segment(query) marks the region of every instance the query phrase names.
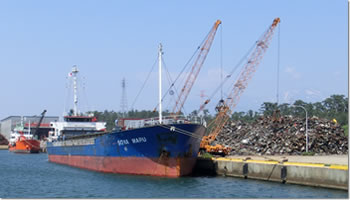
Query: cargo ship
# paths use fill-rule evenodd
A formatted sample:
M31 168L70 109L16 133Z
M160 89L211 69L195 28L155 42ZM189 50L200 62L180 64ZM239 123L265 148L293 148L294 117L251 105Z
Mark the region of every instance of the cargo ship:
M52 142L48 142L47 149L49 161L97 171L115 173L159 176L176 177L187 175L191 173L195 163L199 148L200 141L206 129L201 125L188 122L184 120L177 120L177 122L166 124L151 125L138 128L126 127L120 127L128 130L116 130L113 132L105 132L85 134L62 139ZM133 122L147 121L147 119L132 119Z
M76 112L77 100L75 89L74 92L74 113L70 116L66 116L64 122L53 122L51 126L54 128L53 137L47 144L48 160L52 162L101 172L127 174L159 176L168 177L177 177L190 175L195 164L199 149L200 142L206 130L199 120L195 121L179 116L173 116L163 117L159 108L159 118L143 119L131 119L129 118L116 120L116 126L114 130L110 132L105 132L105 122L93 122L93 116L81 116ZM78 69L74 66L71 75L76 76ZM73 78L74 82L74 88L76 88L76 78Z

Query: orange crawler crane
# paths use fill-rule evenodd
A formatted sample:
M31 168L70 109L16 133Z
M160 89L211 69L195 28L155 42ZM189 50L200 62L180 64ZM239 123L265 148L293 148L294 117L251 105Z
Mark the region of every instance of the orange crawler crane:
M214 146L210 145L215 139L218 135L230 117L232 113L232 109L236 106L239 101L240 97L246 88L248 84L248 82L252 77L257 68L261 61L268 47L273 35L275 29L280 21L280 18L275 18L272 24L262 36L256 43L256 46L250 55L247 62L242 69L239 76L227 98L225 101L221 100L216 108L218 115L212 123L216 126L212 129L213 131L206 136L204 136L200 144L200 150L203 151L204 150L209 153L227 155L231 149L218 144ZM210 100L208 100L201 107L201 111L204 107Z

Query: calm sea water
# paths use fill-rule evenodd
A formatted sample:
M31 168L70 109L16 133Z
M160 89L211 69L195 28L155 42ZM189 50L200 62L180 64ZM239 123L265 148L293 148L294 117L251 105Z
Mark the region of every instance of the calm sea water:
M346 191L278 183L228 177L198 177L166 178L143 176L122 175L102 173L65 166L48 162L47 154L15 154L2 149L0 152L0 198L348 198L348 192Z

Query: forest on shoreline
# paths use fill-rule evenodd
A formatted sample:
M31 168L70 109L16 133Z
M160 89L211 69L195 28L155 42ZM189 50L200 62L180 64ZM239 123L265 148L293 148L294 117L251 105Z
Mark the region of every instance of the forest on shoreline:
M305 114L304 108L307 112L309 118L314 116L330 120L335 120L341 125L347 129L348 121L348 98L343 95L336 95L331 95L331 96L320 102L311 103L305 102L301 100L297 100L292 104L285 103L281 104L270 102L263 102L260 107L258 111L249 110L245 112L233 112L231 116L231 120L239 120L245 122L251 122L255 121L258 117L263 116L273 116L274 111L278 110L281 116L285 115L289 115L304 118ZM101 121L107 122L107 130L111 130L115 127L114 123L116 119L121 118L150 118L158 116L158 112L147 110L131 110L125 113L105 110L106 111L90 111L87 113L92 113ZM216 117L216 113L212 115L206 108L202 113L198 113L197 109L188 114L189 117L197 117L201 116L209 123ZM167 110L163 112L164 117L171 114Z

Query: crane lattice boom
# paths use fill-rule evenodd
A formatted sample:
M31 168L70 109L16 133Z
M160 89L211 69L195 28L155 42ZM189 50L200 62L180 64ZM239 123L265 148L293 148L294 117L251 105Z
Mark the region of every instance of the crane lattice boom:
M274 31L280 20L279 18L275 18L272 24L259 40L257 42L255 48L249 57L247 62L243 68L238 78L231 91L222 108L219 112L214 122L216 126L212 132L207 136L209 137L204 137L202 141L201 146L205 143L209 144L214 141L216 137L222 129L232 113L232 109L236 106L239 101L240 97L246 88L248 84L248 82L252 77L254 73L259 65L268 47L273 35Z
M208 35L207 38L201 48L196 60L193 65L184 85L180 93L175 105L173 109L173 113L177 115L180 113L182 108L195 81L204 62L209 51L215 36L218 27L221 23L221 21L217 20Z

